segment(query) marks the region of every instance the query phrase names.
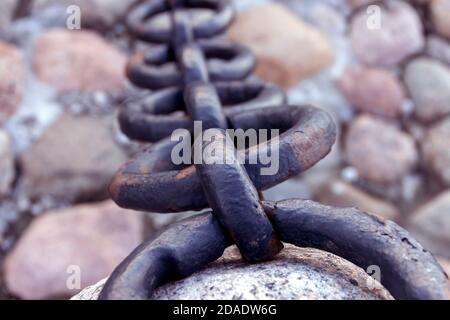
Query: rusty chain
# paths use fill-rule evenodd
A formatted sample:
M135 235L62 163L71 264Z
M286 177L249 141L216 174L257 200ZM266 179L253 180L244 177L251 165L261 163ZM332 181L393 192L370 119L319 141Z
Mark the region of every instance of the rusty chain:
M151 0L138 5L128 16L127 24L130 31L138 40L159 45L142 54L136 54L128 61L127 74L132 84L154 91L136 105L121 109L119 120L123 132L132 139L155 143L124 165L116 174L110 187L110 193L118 205L126 208L164 213L192 210L212 209L169 226L136 248L113 272L101 292L100 299L149 299L157 287L172 280L187 277L221 256L228 245L237 244L244 259L254 262L272 259L282 248L282 241L299 246L309 246L336 254L365 269L376 264L382 271L381 282L396 299L446 299L447 277L433 257L403 229L396 224L351 208L334 208L306 200L263 201L258 192L276 185L310 168L330 151L336 137L336 127L328 114L312 106L286 106L284 93L276 86L248 79L255 66L255 57L245 48L216 37L232 23L233 11L229 2L222 0ZM217 127L213 142L204 142L205 146L227 147L225 129L280 129L281 134L275 146L279 150L280 164L276 175L260 175L260 169L265 165L258 163L240 165L238 157L260 159L258 152L267 151L267 141L245 150L227 150L232 162L220 165L205 161L199 164L187 166L173 164L170 155L175 143L169 137L174 130L182 128L192 131L195 120L202 121L204 130ZM186 12L191 8L212 10L214 14L211 18L202 20L192 19ZM171 24L155 24L156 16L163 13L170 15Z

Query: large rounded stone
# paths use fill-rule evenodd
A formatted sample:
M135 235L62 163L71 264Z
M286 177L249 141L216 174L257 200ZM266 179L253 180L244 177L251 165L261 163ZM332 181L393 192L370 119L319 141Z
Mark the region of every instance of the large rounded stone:
M352 122L348 131L346 139L345 154L347 162L357 170L360 177L378 183L392 183L397 181L409 172L418 161L418 153L415 146L414 140L407 134L398 129L395 125L369 115L362 115Z
M248 47L254 52L257 58L256 75L285 87L293 86L302 80L319 72L332 63L334 58L330 45L325 36L317 29L303 22L283 7L277 4L265 4L240 13L228 32L228 37L232 40Z
M99 35L90 31L70 31L62 29L53 29L43 34L37 39L34 56L34 69L39 79L50 84L62 92L80 90L89 92L100 90L111 91L124 89L126 82L124 71L126 61L126 57L116 49L109 44Z
M376 281L360 268L341 258L326 252L309 248L298 248L287 244L284 250L273 261L255 264L250 264L243 261L236 247L232 247L226 250L223 257L202 270L185 279L167 284L157 289L151 298L162 300L182 300L186 299L203 300L235 300L286 299L290 300L301 299L313 300L332 299L392 299L391 295ZM97 298L104 283L103 281L92 287L88 288L72 299L92 300Z
M439 178L447 187L450 187L450 117L448 117L430 128L425 138L422 142L422 150L425 161L427 165L427 168L431 170L435 176Z
M412 60L406 67L404 75L404 80L407 88L415 104L415 113L418 119L425 122L429 122L438 119L444 115L450 113L450 69L444 64L432 59L423 57Z
M366 64L384 66L395 66L410 56L419 52L423 49L424 45L423 27L419 17L416 12L408 3L401 1L386 1L380 6L379 19L380 25L372 24L371 16L364 10L356 14L351 23L351 28L350 35L353 48L359 60ZM376 13L372 13L375 22L377 17Z
M4 270L5 279L10 292L24 299L42 299L71 296L87 285L94 283L109 275L117 264L129 254L143 239L143 214L119 208L116 204L111 201L106 202L49 211L35 219L22 236L14 248L5 259Z

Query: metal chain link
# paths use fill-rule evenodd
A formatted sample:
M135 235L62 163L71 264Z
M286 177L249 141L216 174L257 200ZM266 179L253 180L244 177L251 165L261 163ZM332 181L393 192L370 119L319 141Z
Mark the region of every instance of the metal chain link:
M308 246L334 253L365 269L375 264L382 270L381 282L397 299L445 299L447 278L431 254L423 249L407 232L393 222L385 221L357 210L328 207L311 201L295 199L276 202L264 201L258 192L276 185L308 169L329 153L336 137L336 128L328 113L310 106L286 106L284 93L276 86L248 79L255 66L255 58L246 48L217 38L231 23L234 15L230 2L222 0L151 0L138 6L128 15L127 24L130 32L141 41L162 45L130 58L127 68L127 74L131 82L140 87L157 91L151 93L137 105L120 111L119 120L123 132L132 139L155 143L121 168L116 174L110 187L111 196L121 207L163 213L212 208L206 212L171 225L136 248L114 271L103 288L99 299L149 299L157 287L169 281L188 276L220 257L227 246L236 243L244 259L254 262L272 259L282 248L282 241L299 246ZM212 141L201 142L202 146L226 151L228 161L224 164L216 164L211 157L190 166L176 165L171 160L171 152L177 143L169 139L172 132L180 128L193 131L193 121L202 121L203 129L216 128ZM261 152L267 152L269 141L260 141L258 146L236 151L224 130L229 129L279 129L282 133L273 147L279 151L279 171L273 175L262 175L259 170L265 166L261 162L240 164L239 159L260 159ZM191 9L208 9L215 13L210 19L192 19ZM172 22L168 25L155 23L158 14L169 14Z

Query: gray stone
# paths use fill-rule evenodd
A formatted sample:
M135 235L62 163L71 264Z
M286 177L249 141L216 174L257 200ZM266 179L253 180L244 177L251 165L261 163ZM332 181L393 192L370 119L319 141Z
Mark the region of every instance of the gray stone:
M425 163L427 164L426 168L430 170L446 187L450 187L450 118L449 116L431 127L425 137L421 142L422 146L422 151Z
M450 113L450 68L438 61L429 58L421 57L415 59L408 64L405 70L404 77L405 84L412 98L415 105L415 114L418 119L425 122L430 122L439 118L446 114Z
M381 26L369 25L371 15L367 14L366 10L362 10L356 14L351 23L351 28L350 35L353 48L359 60L364 63L369 65L386 66L395 66L403 61L410 56L419 52L423 49L425 43L423 33L423 27L420 18L414 9L407 3L403 1L386 1L381 5L380 18Z
M0 36L4 36L11 24L11 18L14 12L17 1L18 0L2 0L0 3Z
M151 298L162 300L182 300L186 299L203 300L252 300L265 299L269 300L280 299L294 300L299 299L315 300L334 299L392 299L391 295L375 280L358 267L343 259L327 252L309 248L297 248L287 244L285 249L273 261L255 264L243 262L236 247L232 247L226 250L223 257L202 270L185 279L167 284L157 289ZM88 288L86 292L83 291L72 299L91 300L96 299L104 282L103 281L92 287Z
M450 45L449 41L439 37L431 35L427 39L427 54L436 59L449 65L450 65Z
M372 3L376 2L376 0L347 0L346 2L353 8L355 9L360 7L370 5Z
M395 75L382 69L372 68L366 68L354 66L346 69L338 82L339 88L348 100L358 111L371 113L377 115L393 118L401 115L402 111L402 104L404 97L404 90L402 85Z
M446 258L450 258L450 190L442 192L442 193L418 209L412 215L409 222L408 229L425 248L435 254Z
M396 220L399 216L399 212L393 204L386 202L381 199L376 198L352 185L338 179L335 179L324 184L318 192L316 196L319 201L325 204L340 207L355 207L363 211L391 220Z
M367 115L360 116L351 123L345 141L345 157L348 163L356 169L359 176L372 182L384 184L393 183L400 180L404 176L417 164L418 156L414 141L411 136L397 128L395 124L387 122L375 117Z
M437 257L437 259L440 264L443 268L447 275L450 277L450 260L441 257ZM448 300L450 300L450 280L449 278L448 285Z
M23 171L23 186L26 193L33 197L50 196L56 198L70 201L77 200L103 198L107 196L107 187L113 175L127 159L126 153L115 142L112 127L114 117L76 116L65 114L46 130L39 140L35 143L22 154L20 159Z
M304 199L312 197L311 196L310 190L305 182L299 179L290 179L283 182L263 192L264 199L267 200L276 201L283 200L287 198L300 198Z

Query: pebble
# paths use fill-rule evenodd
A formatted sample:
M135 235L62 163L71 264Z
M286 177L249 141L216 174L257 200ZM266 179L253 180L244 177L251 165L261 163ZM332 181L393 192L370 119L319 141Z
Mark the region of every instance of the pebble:
M348 130L345 142L345 157L349 165L353 166L358 172L358 176L376 183L386 184L393 183L399 180L414 168L418 160L418 153L416 149L414 141L411 136L400 130L393 124L369 115L361 115L352 122Z
M102 199L108 196L107 187L113 175L127 159L127 154L115 143L112 127L115 119L111 116L102 117L90 116L77 116L65 114L51 125L37 141L21 155L20 160L23 172L23 187L25 192L34 198L49 196L68 201L92 199Z
M64 209L52 210L36 218L26 230L14 248L7 256L4 263L4 273L7 286L13 294L23 299L38 299L67 298L79 292L81 288L92 284L109 275L112 271L143 239L142 233L143 225L142 214L122 209L109 200L101 203L87 204Z
M257 58L256 75L265 80L274 82L286 88L293 86L302 80L320 72L331 64L334 59L333 53L329 43L323 33L299 19L283 7L277 4L264 4L240 13L228 31L228 36L231 40L246 46L254 52Z
M356 110L390 118L394 118L400 116L402 112L402 104L404 97L404 89L401 83L396 76L389 72L382 69L358 67L354 66L347 69L338 81L338 86L349 102L353 105Z
M445 115L450 113L450 68L438 61L424 57L420 57L411 61L406 67L404 74L404 81L407 88L415 105L414 115L422 122L430 122L440 118Z
M51 29L37 38L36 42L34 56L34 71L39 79L52 85L61 92L76 91L76 90L93 92L101 90L110 91L118 91L122 90L126 87L125 68L126 59L125 55L109 44L97 33L90 31L70 31L62 29Z

